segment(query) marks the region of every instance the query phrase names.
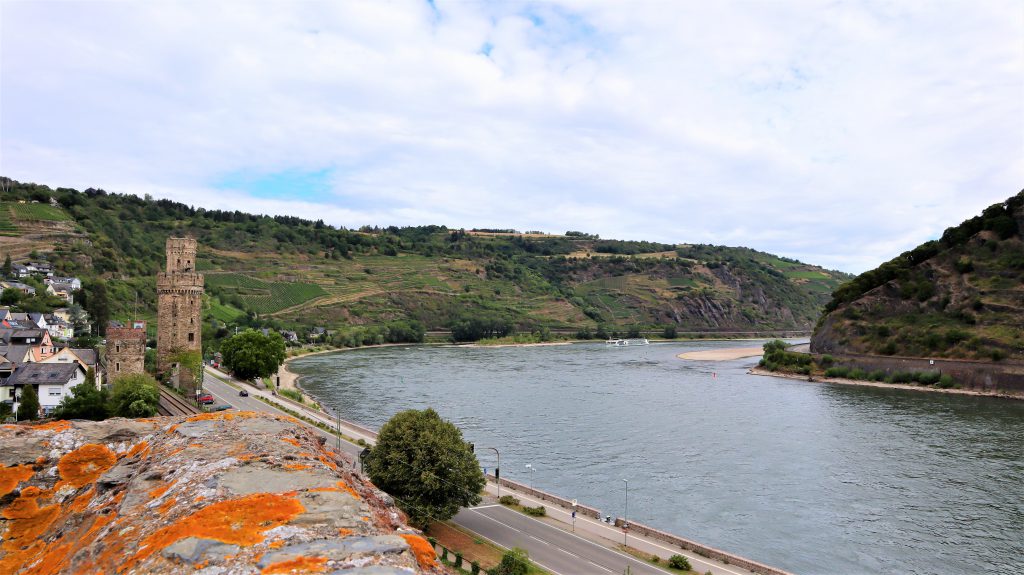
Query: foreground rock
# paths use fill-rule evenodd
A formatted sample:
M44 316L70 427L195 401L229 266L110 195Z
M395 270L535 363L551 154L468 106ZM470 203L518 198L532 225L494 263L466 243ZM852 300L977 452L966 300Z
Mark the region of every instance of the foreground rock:
M353 472L350 460L334 452L294 420L249 412L223 412L183 418L115 419L102 422L58 422L36 426L0 425L0 573L156 573L249 574L328 573L379 575L446 572L437 563L429 543L408 526L389 498Z

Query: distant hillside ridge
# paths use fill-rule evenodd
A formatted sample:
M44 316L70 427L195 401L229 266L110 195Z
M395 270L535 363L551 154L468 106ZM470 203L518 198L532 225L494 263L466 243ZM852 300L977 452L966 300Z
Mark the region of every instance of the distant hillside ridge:
M1023 191L1002 202L988 207L981 214L945 231L940 239L927 242L874 269L858 276L835 291L814 331L810 347L816 353L843 353L967 359L989 361L1024 360L1024 197Z
M556 235L533 230L521 234L513 230L457 230L439 226L341 228L296 217L255 215L239 211L211 210L167 200L90 189L79 191L0 179L4 184L0 218L13 240L31 224L24 215L37 213L66 220L47 250L45 237L34 243L39 256L54 260L62 274L104 279L111 297L112 317L152 316L155 302L154 276L163 263L163 245L168 236L193 236L199 241L198 268L207 278L206 329L223 330L226 325L252 325L295 330L316 326L343 331L409 322L430 330L454 330L472 337L503 335L514 331L575 330L594 335L638 330L723 331L811 330L832 291L852 276L748 248L613 240L576 230Z

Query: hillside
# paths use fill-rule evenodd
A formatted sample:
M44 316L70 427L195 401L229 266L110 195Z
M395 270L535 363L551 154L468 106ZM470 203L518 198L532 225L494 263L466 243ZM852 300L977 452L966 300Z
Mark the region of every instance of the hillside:
M822 353L858 353L920 357L941 357L988 360L1024 359L1024 211L1023 191L1004 202L990 206L980 215L947 230L939 240L928 242L854 279L836 291L813 335L811 350Z
M8 185L0 211L17 240L34 221L25 213L47 207L50 217L66 217L61 233L52 234L52 258L64 274L103 277L112 296L113 317L127 316L138 292L140 315L151 314L155 302L154 275L163 263L163 244L169 235L193 235L200 243L198 267L206 276L209 316L222 322L259 321L286 328L363 326L416 321L428 329L447 329L468 318L484 320L494 331L552 329L607 331L675 327L681 331L810 330L833 289L850 276L745 248L608 240L575 231L560 235L495 230L465 231L436 226L340 229L315 221L195 208L178 203L88 189L83 192L4 180Z

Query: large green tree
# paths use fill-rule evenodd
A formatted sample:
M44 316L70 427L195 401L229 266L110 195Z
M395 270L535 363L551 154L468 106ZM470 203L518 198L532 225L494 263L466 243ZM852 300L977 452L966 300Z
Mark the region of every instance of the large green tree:
M71 389L72 394L64 397L54 413L54 417L60 419L84 419L100 421L109 417L108 394L105 390L97 389L94 371L90 368L87 373L85 381Z
M220 350L222 354L224 364L240 379L249 380L259 377L268 377L275 373L286 357L284 338L279 333L271 331L266 335L259 331L249 329L226 339L221 345Z
M80 295L85 296L81 304L95 323L96 327L95 333L101 336L105 335L106 330L110 317L110 305L106 283L101 279L97 279L84 283Z
M111 415L134 418L141 417L149 417L157 414L157 407L159 403L159 389L156 380L148 374L126 374L114 379L110 402Z
M455 425L442 419L433 409L409 410L396 414L381 428L376 445L364 460L365 469L376 486L393 496L414 525L424 527L435 521L444 521L454 516L461 507L475 505L481 500L480 493L485 484L485 479L475 456Z
M25 385L22 390L21 400L17 412L17 417L19 421L24 420L33 420L38 419L39 415L40 405L37 393L32 385Z

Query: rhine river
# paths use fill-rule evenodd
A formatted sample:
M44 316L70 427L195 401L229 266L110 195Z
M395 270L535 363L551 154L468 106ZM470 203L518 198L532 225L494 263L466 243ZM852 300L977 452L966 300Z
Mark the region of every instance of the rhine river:
M688 342L621 348L596 343L546 347L486 348L419 346L378 348L306 357L291 362L290 369L303 376L301 385L345 418L377 428L402 409L431 407L460 427L489 471L495 463L491 445L501 451L502 475L599 508L605 515L622 516L628 495L628 518L800 574L918 573L1024 573L1024 401L812 383L746 374L755 359L721 362L682 361L674 356L682 351L754 345L746 342Z

